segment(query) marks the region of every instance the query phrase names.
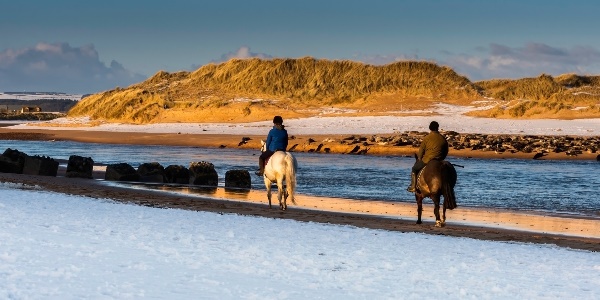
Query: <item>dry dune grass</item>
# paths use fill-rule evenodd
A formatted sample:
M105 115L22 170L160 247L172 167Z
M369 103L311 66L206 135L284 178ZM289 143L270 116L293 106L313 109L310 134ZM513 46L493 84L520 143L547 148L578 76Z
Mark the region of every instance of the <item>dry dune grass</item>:
M374 66L352 61L340 61L320 60L307 57L299 59L235 59L219 64L208 64L193 72L168 73L161 71L145 81L126 88L119 88L86 97L68 112L69 116L89 116L93 119L111 122L138 123L177 122L246 122L268 120L276 114L289 118L314 116L327 111L341 115L387 115L414 110L424 110L433 104L441 102L462 105L472 105L477 100L491 99L499 103L494 109L472 113L478 116L505 118L575 118L600 116L600 78L591 76L563 75L555 78L545 75L535 78L527 78L516 80L492 80L473 83L451 69L428 62L403 61L381 66Z
M497 106L489 110L470 112L469 114L475 116L502 118L531 118L546 119L550 118L565 119L590 118L600 117L600 76L580 76L573 74L566 74L555 77L543 74L536 78L526 78L515 80L491 80L474 83L481 88L486 96L500 102Z

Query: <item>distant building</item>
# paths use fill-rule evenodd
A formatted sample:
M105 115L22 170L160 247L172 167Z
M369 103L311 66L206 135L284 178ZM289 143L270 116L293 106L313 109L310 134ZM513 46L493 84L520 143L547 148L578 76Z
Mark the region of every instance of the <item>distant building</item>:
M40 107L38 106L29 107L27 106L23 106L21 110L21 113L25 113L40 112L42 111Z

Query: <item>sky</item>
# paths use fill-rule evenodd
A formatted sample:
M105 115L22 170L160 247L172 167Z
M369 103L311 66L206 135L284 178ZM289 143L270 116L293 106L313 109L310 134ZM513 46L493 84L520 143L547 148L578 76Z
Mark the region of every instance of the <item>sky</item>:
M3 183L0 190L0 299L342 299L600 299L600 257L597 253L548 245L486 241L465 238L385 231L348 226L182 210L154 208L117 203L109 200L54 193L20 185Z
M0 0L0 91L47 91L77 93L92 93L125 86L142 81L159 71L192 71L206 64L224 62L231 58L299 58L309 56L319 59L360 61L369 64L380 65L405 60L429 61L452 68L473 81L495 78L512 78L535 77L543 73L553 75L572 73L583 75L600 75L600 39L598 34L600 3L592 0L577 0L571 1L545 0L521 1L517 0L493 1L460 0L446 1L426 0L316 1L237 0L207 1L178 0L164 1L149 0L145 1Z

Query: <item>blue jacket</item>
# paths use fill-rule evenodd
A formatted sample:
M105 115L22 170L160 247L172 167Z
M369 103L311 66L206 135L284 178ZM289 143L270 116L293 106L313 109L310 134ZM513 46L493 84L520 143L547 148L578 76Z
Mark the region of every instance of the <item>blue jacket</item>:
M283 150L283 151L287 150L288 142L288 137L287 130L283 129L279 129L275 126L269 131L266 142L267 150L274 152L278 150Z

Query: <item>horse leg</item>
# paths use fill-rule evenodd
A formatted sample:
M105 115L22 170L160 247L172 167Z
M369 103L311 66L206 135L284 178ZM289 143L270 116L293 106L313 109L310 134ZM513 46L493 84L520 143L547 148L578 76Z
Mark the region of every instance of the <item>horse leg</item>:
M280 208L280 209L285 211L287 208L286 201L285 197L283 197L283 193L284 193L282 180L278 180L277 182L278 192L278 197ZM281 199L283 198L283 200Z
M418 217L416 225L417 224L422 224L422 219L421 221L422 213L422 209L423 211L422 204L423 197L421 197L416 193L415 192L415 197L417 204L417 213Z
M272 207L271 202L272 194L271 190L272 186L272 184L270 180L268 180L265 176L265 185L267 190L267 194L269 206L270 210Z
M442 227L442 223L440 217L440 211L439 213L440 207L440 196L438 195L434 195L431 197L434 203L434 212L436 219L435 227Z
M446 222L446 205L443 205L443 212L441 222L441 226L444 227ZM446 199L443 200L446 201Z

